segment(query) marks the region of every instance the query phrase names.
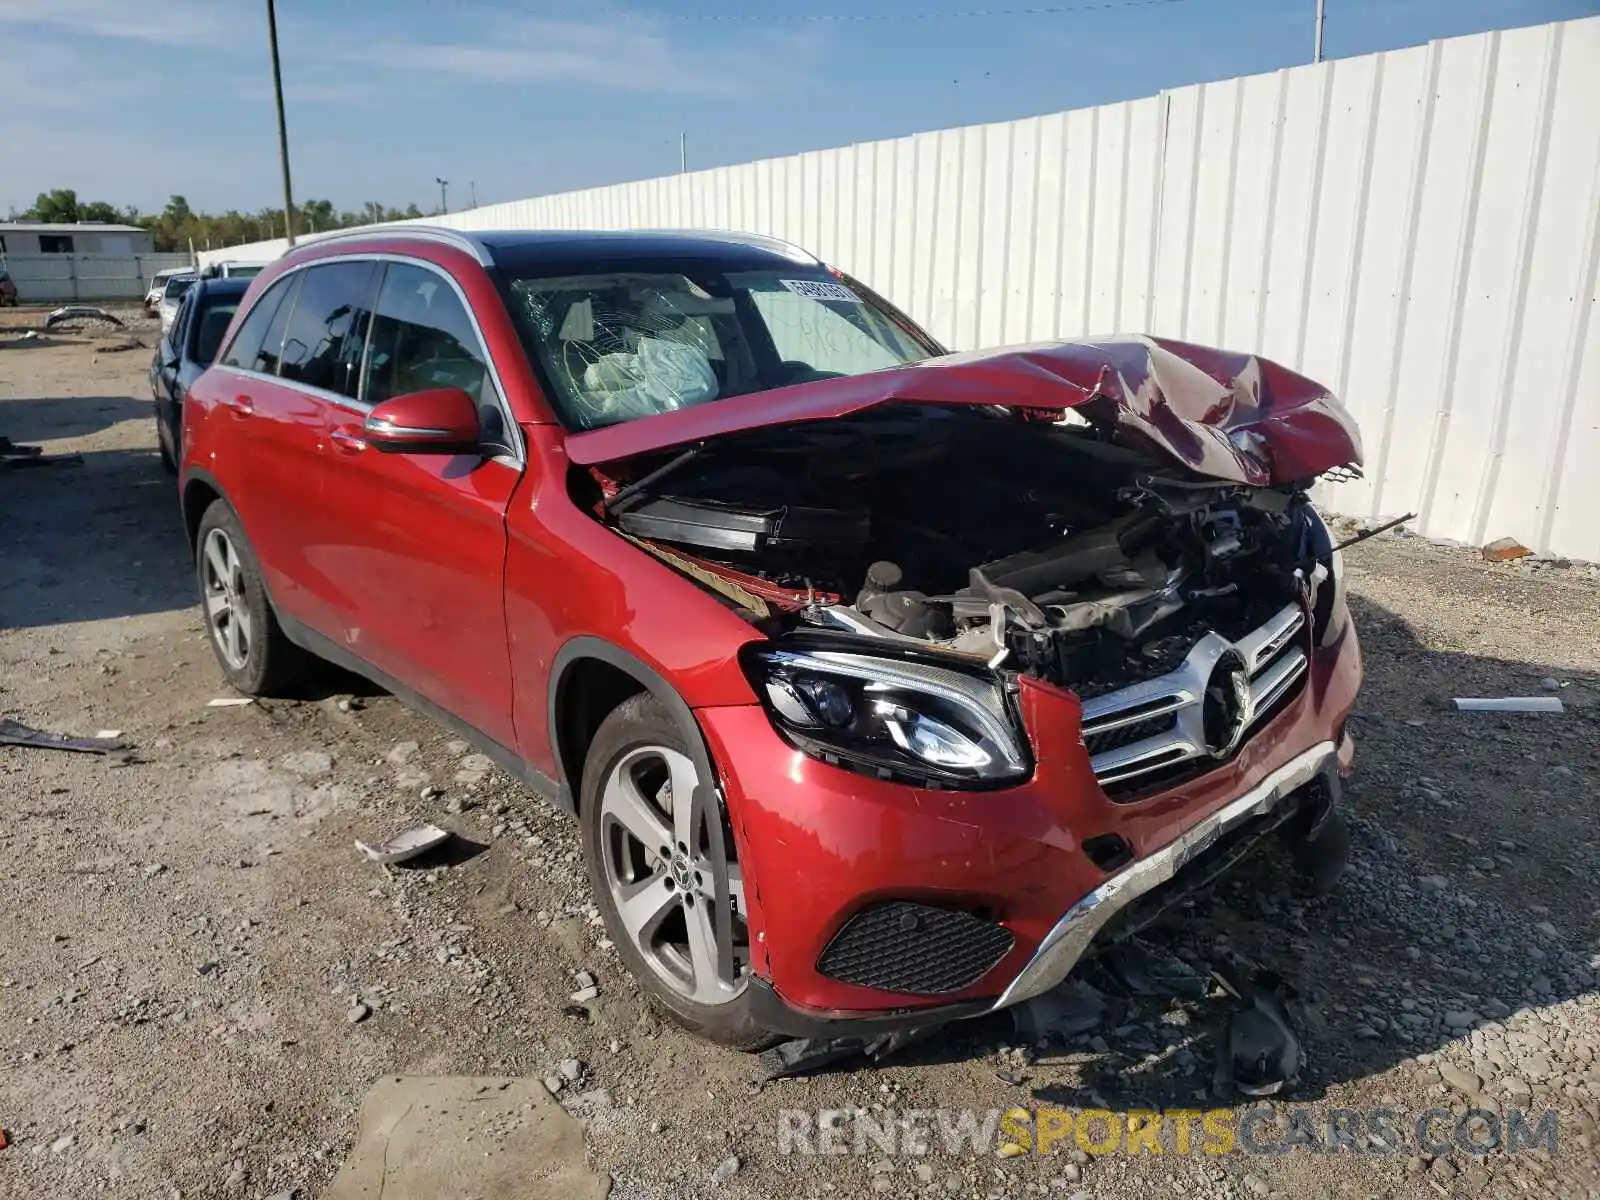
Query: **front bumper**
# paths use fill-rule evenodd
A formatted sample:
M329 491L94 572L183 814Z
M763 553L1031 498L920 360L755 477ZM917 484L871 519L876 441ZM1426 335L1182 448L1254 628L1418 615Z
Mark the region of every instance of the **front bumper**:
M1125 803L1111 800L1097 783L1081 733L1081 705L1071 693L1029 682L1021 701L1037 764L1034 777L1017 787L986 793L939 791L875 779L813 760L780 740L763 710L752 705L696 711L719 769L744 873L753 971L769 1027L794 1032L916 1026L1004 1007L1049 989L1067 976L1108 922L1162 886L1220 839L1266 815L1287 810L1286 801L1320 774L1348 771L1351 750L1342 730L1360 681L1360 652L1349 622L1334 644L1313 650L1304 689L1251 736L1230 761L1169 788ZM899 993L842 981L818 970L823 951L846 923L870 905L905 900L981 914L1011 933L1011 949L970 986L937 995ZM1108 835L1126 844L1128 860L1103 870L1090 852Z
M1085 955L1097 934L1144 896L1172 880L1181 869L1235 829L1257 818L1270 817L1297 791L1332 769L1339 753L1336 744L1327 740L1294 757L1242 796L1196 823L1162 849L1122 870L1070 907L994 1005L997 1009L1028 1000L1061 984Z

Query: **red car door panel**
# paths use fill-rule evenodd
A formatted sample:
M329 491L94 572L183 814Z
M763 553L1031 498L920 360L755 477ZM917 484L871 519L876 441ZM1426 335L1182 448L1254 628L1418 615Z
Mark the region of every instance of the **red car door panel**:
M507 507L523 475L520 454L495 456L498 441L513 451L498 388L482 340L452 279L436 267L393 261L384 264L364 353L359 401L327 406L327 473L321 515L306 532L307 566L337 613L338 641L349 651L508 748L516 746L503 592ZM361 426L370 405L406 393L441 386L461 387L479 400L487 450L481 455L383 453L366 442Z
M522 471L504 461L465 456L384 454L364 443L360 415L348 413L334 419L328 494L332 512L365 513L362 520L335 521L308 551L318 575L338 580L346 607L341 640L351 653L389 674L506 747L517 745L511 722L511 679L503 603L506 510Z
M209 387L213 409L208 418L227 425L226 437L210 438L207 444L221 448L208 467L237 513L260 562L264 581L275 605L288 616L319 628L328 618L309 587L300 531L316 518L321 503L325 417L317 401L284 384L276 375L285 329L296 305L303 272L280 280L254 305L223 357Z

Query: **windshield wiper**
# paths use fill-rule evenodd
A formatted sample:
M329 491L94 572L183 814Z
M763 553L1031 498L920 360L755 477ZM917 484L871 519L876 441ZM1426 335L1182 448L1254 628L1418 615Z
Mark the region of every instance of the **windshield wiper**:
M621 488L611 496L602 499L601 504L602 511L608 512L615 507L643 491L666 476L676 471L700 454L705 444L701 443L691 447L660 466Z

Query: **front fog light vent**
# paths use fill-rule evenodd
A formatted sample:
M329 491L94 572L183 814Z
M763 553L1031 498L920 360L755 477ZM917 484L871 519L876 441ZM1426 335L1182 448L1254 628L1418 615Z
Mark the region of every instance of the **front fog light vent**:
M890 901L869 906L852 916L831 940L818 960L818 972L838 981L902 994L932 996L957 992L975 984L1009 952L1015 940L1009 930L968 912L907 901Z

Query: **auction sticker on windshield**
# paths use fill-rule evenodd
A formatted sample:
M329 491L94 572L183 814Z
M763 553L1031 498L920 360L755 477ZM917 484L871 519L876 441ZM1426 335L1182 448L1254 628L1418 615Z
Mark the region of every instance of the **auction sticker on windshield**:
M815 300L858 304L862 303L860 297L849 288L839 284L823 281L782 279L778 281L787 289L798 295Z

